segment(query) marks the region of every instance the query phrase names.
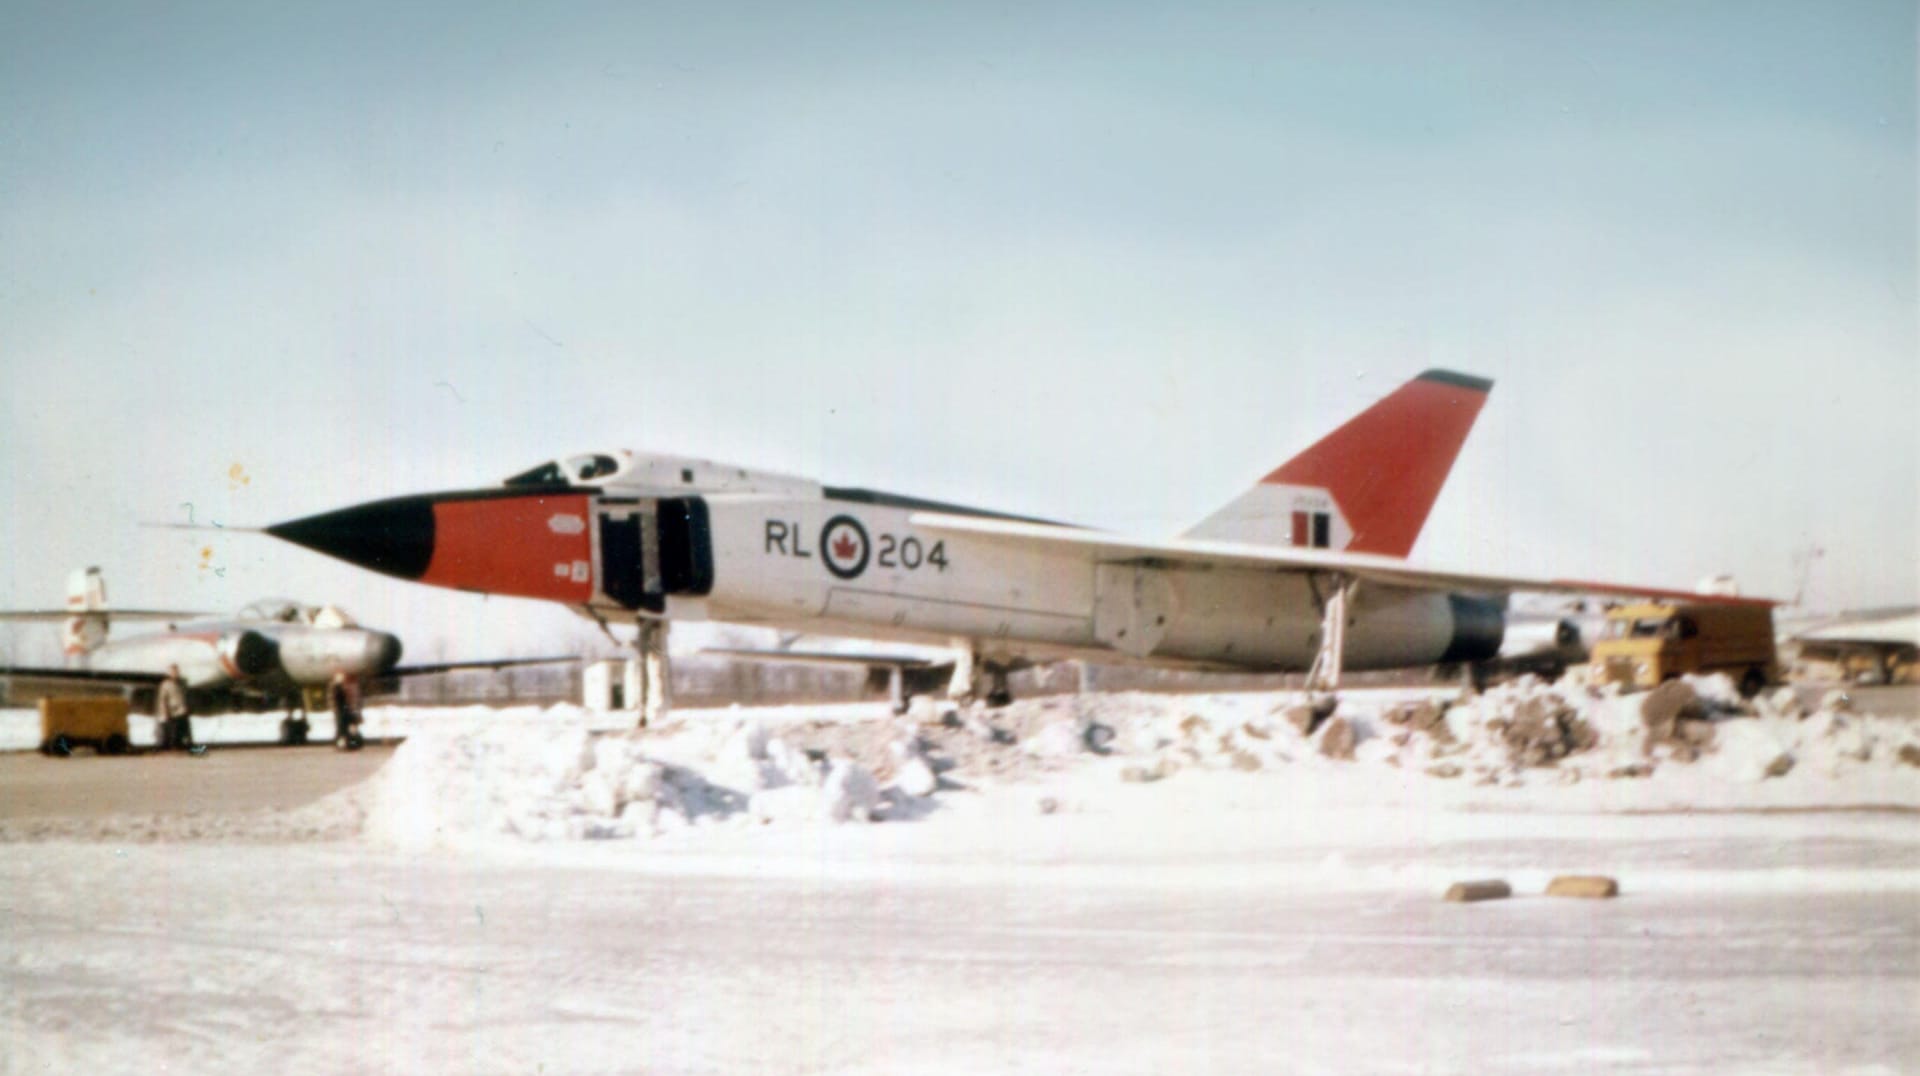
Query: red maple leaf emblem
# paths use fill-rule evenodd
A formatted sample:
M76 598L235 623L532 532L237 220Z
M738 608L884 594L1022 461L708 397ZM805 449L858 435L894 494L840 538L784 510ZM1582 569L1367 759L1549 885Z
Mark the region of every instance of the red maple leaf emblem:
M852 559L858 551L858 544L854 539L851 534L843 530L837 538L831 543L831 550L836 559L844 561Z

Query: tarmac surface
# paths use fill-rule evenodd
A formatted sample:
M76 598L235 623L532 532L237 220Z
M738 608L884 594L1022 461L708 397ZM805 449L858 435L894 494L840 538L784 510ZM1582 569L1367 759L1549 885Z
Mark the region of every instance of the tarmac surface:
M1831 843L1830 836L1702 842L1692 819L1638 820L1625 835L1563 837L1525 856L1609 864L1627 888L1616 902L1550 900L1526 893L1491 905L1447 905L1430 886L1332 893L1171 853L1151 864L1087 862L1058 862L982 863L964 879L918 880L914 854L887 847L899 870L847 879L832 872L759 875L760 854L710 870L667 853L598 856L592 865L530 857L402 856L359 845L37 845L0 860L8 917L0 1022L14 1071L389 1072L1270 1073L1904 1072L1920 1057L1913 889L1809 890L1772 866ZM1836 878L1910 848L1872 819L1837 819L1847 857ZM1263 860L1311 881L1329 850L1275 847ZM1478 878L1488 850L1408 847ZM839 836L863 844L888 837L884 825ZM1677 872L1653 865L1681 851L1695 862Z
M71 758L50 758L35 752L0 753L0 822L48 819L92 819L124 814L211 813L298 808L370 776L393 755L394 744L371 744L358 752L342 752L323 744L299 748L253 748L213 747L198 755L176 752L101 757L82 752Z

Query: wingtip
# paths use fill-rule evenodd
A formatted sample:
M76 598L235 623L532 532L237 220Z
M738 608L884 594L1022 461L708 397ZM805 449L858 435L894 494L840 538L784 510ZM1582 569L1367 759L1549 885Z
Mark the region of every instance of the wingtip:
M1494 383L1493 380L1456 371L1436 368L1426 370L1419 375L1417 380L1437 382L1471 390L1482 393L1489 393Z

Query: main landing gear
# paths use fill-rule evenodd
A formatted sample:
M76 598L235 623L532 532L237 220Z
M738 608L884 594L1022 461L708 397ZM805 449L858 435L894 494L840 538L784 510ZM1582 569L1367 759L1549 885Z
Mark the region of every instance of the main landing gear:
M978 700L990 708L1004 707L1014 701L1008 682L1009 673L1005 666L985 661L969 642L956 640L957 657L947 693L953 701L964 703Z
M1337 691L1343 669L1345 634L1350 622L1348 609L1358 585L1358 579L1336 573L1329 576L1331 587L1323 597L1319 580L1313 580L1313 591L1322 608L1322 623L1317 654L1303 685L1303 700L1312 710L1315 726L1334 712L1338 703Z
M919 661L891 662L869 666L869 690L883 690L892 712L897 717L908 713L913 697L921 695L935 695L951 688L951 682L944 664Z
M904 716L909 710L911 698L905 683L905 671L899 664L887 667L886 674L887 681L886 685L890 711L896 716Z

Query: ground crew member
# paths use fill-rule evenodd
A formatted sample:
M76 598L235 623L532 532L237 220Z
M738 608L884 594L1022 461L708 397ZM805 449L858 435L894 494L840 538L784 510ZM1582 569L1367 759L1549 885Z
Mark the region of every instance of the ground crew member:
M160 750L192 748L191 713L187 693L177 665L170 665L158 689L156 709L160 720L157 736L157 745Z
M335 747L341 750L358 750L364 743L359 727L361 720L358 684L343 671L337 671L328 686L329 703L335 718Z

